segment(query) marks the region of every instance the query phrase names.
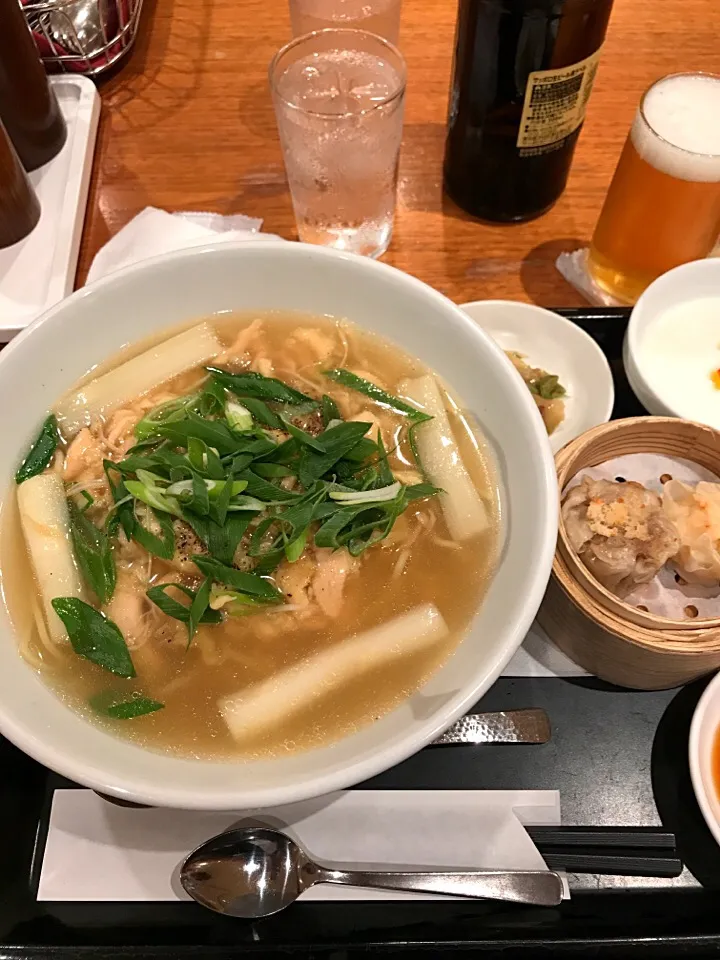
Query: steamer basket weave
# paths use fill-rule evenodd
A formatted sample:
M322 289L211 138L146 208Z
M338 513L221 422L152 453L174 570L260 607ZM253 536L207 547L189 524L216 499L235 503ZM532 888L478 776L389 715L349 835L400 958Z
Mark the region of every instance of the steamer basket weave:
M642 689L663 689L685 683L720 667L720 618L677 621L638 610L616 597L599 584L573 552L561 518L556 554L551 581L538 617L542 626L560 649L591 673L613 684ZM720 476L720 433L702 425L671 418L642 417L611 422L593 429L569 444L556 455L556 464L560 491L583 470L621 456L636 453L655 453L690 460Z

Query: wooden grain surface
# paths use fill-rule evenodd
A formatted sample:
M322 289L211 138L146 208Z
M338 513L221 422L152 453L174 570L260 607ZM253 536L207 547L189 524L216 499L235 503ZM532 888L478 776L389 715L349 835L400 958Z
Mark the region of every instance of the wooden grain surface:
M506 296L553 306L574 306L584 302L555 271L554 260L561 251L575 249L589 238L642 89L663 74L687 70L720 71L720 0L616 0L601 64L566 193L552 211L528 225L489 226L473 221L442 195L442 159L456 8L455 0L404 0L400 45L408 61L408 92L395 233L385 260L423 279L457 301ZM144 206L250 214L265 218L265 229L293 239L296 233L266 78L267 65L276 49L291 37L285 0L146 0L137 45L120 70L100 84L103 110L77 281L82 284L95 251Z

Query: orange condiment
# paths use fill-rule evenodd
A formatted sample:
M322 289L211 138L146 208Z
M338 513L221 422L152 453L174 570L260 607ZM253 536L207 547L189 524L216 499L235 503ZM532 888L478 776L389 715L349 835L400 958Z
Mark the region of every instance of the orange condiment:
M716 369L710 373L710 378L713 384L716 389L720 390L720 369Z

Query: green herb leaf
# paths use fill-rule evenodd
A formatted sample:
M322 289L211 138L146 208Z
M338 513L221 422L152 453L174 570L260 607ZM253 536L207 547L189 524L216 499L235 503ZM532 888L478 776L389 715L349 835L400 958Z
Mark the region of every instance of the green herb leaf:
M327 430L328 425L333 421L342 419L336 401L330 396L326 394L322 396L321 403L322 416L324 426Z
M206 598L204 589L206 581L197 592L179 583L155 585L146 591L147 597L164 613L170 617L186 624L188 629L188 642L191 641L200 623L216 624L222 622L222 615L218 612L208 608L209 596L209 585ZM190 600L190 604L186 605L172 597L168 596L166 591L172 587L183 593ZM199 601L195 604L199 591L203 590Z
M74 652L103 668L121 677L130 678L135 676L135 670L124 637L115 623L91 606L80 599L69 597L52 599L53 608L65 626Z
M222 563L232 565L238 546L255 514L251 512L233 512L228 514L224 525L218 525L211 517L201 518L189 512L185 512L184 518L207 548L210 555Z
M207 577L197 589L189 609L189 613L187 625L188 631L188 646L189 646L197 631L199 625L209 608L211 580Z
M59 442L59 436L56 416L51 413L44 422L38 436L15 475L16 484L19 484L28 479L43 472L52 460Z
M296 426L286 418L283 419L284 428L298 443L301 446L307 447L321 454L325 454L327 450L322 440L322 434L316 438L309 433Z
M257 475L251 470L247 470L240 475L240 479L247 480L248 484L247 491L248 495L255 497L263 501L267 504L285 503L297 501L301 495L295 492L286 490Z
M345 369L323 370L324 375L335 382L363 394L376 402L397 412L413 418L420 416L427 418L425 414L417 408L390 394L368 381Z
M394 476L388 462L388 455L385 449L382 437L381 431L378 429L377 444L379 455L377 462L378 472L377 482L379 486L386 486L390 484L394 481Z
M184 419L161 425L158 429L158 433L169 440L175 446L188 448L190 438L202 439L209 447L217 449L221 455L233 453L237 450L243 438L235 434L224 421L204 419L196 413L190 412Z
M196 437L190 437L187 445L188 451L187 458L192 469L201 475L210 479L221 480L225 478L225 470L215 450L210 448L205 441Z
M85 581L101 603L107 603L112 598L116 584L116 569L109 537L93 523L70 497L68 502L71 536L75 555L81 572Z
M219 482L215 491L212 492L217 495L211 496L211 504L210 513L214 520L222 527L225 523L231 499L236 493L240 493L247 488L247 481L226 481L221 484Z
M90 698L89 704L96 712L108 717L122 720L131 719L149 714L164 708L164 704L148 697L134 693L129 698L124 694L110 691L106 691Z
M118 523L121 524L127 538L132 539L134 523L133 505L134 501L127 499L130 495L125 486L123 476L119 465L109 460L103 460L103 466L114 503L114 511L108 519L107 528L108 535L112 535L117 527ZM117 475L117 480L112 478Z
M259 399L248 397L243 397L243 403L247 408L255 419L259 423L272 429L285 429L283 422L279 416L274 412L270 408L266 403Z
M420 483L405 487L405 495L409 503L410 502L421 499L425 499L440 494L443 490L429 483Z
M370 427L370 424L357 422L345 422L322 433L319 438L327 451L323 454L317 453L306 448L301 453L299 468L299 475L301 483L306 487L332 469L334 465L358 444Z
M205 368L225 387L240 398L254 398L293 404L309 402L317 407L317 402L312 398L293 389L278 379L265 377L258 373L250 372L235 374L228 371L213 367Z
M243 572L219 562L214 559L200 555L195 555L192 560L200 570L208 579L225 585L243 593L265 598L266 600L278 602L282 600L282 593L269 581L253 573Z
M212 376L205 383L200 394L200 398L197 409L201 416L205 417L209 417L223 412L226 400L226 395L224 387Z
M134 522L131 531L131 537L151 554L165 560L172 560L175 553L175 530L169 514L158 512L149 507L145 508L145 517L141 518L136 503L133 515ZM158 528L158 533L153 532L148 525L148 519Z

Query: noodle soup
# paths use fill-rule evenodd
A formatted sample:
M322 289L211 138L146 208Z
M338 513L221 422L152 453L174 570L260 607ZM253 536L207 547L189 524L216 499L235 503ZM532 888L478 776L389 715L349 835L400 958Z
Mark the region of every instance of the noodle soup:
M17 475L16 493L3 506L0 552L3 592L21 640L21 654L72 709L143 746L207 760L275 756L331 743L392 710L431 677L461 640L487 588L496 558L500 522L496 480L486 446L432 372L398 348L343 321L271 313L215 318L124 351L60 399Z

